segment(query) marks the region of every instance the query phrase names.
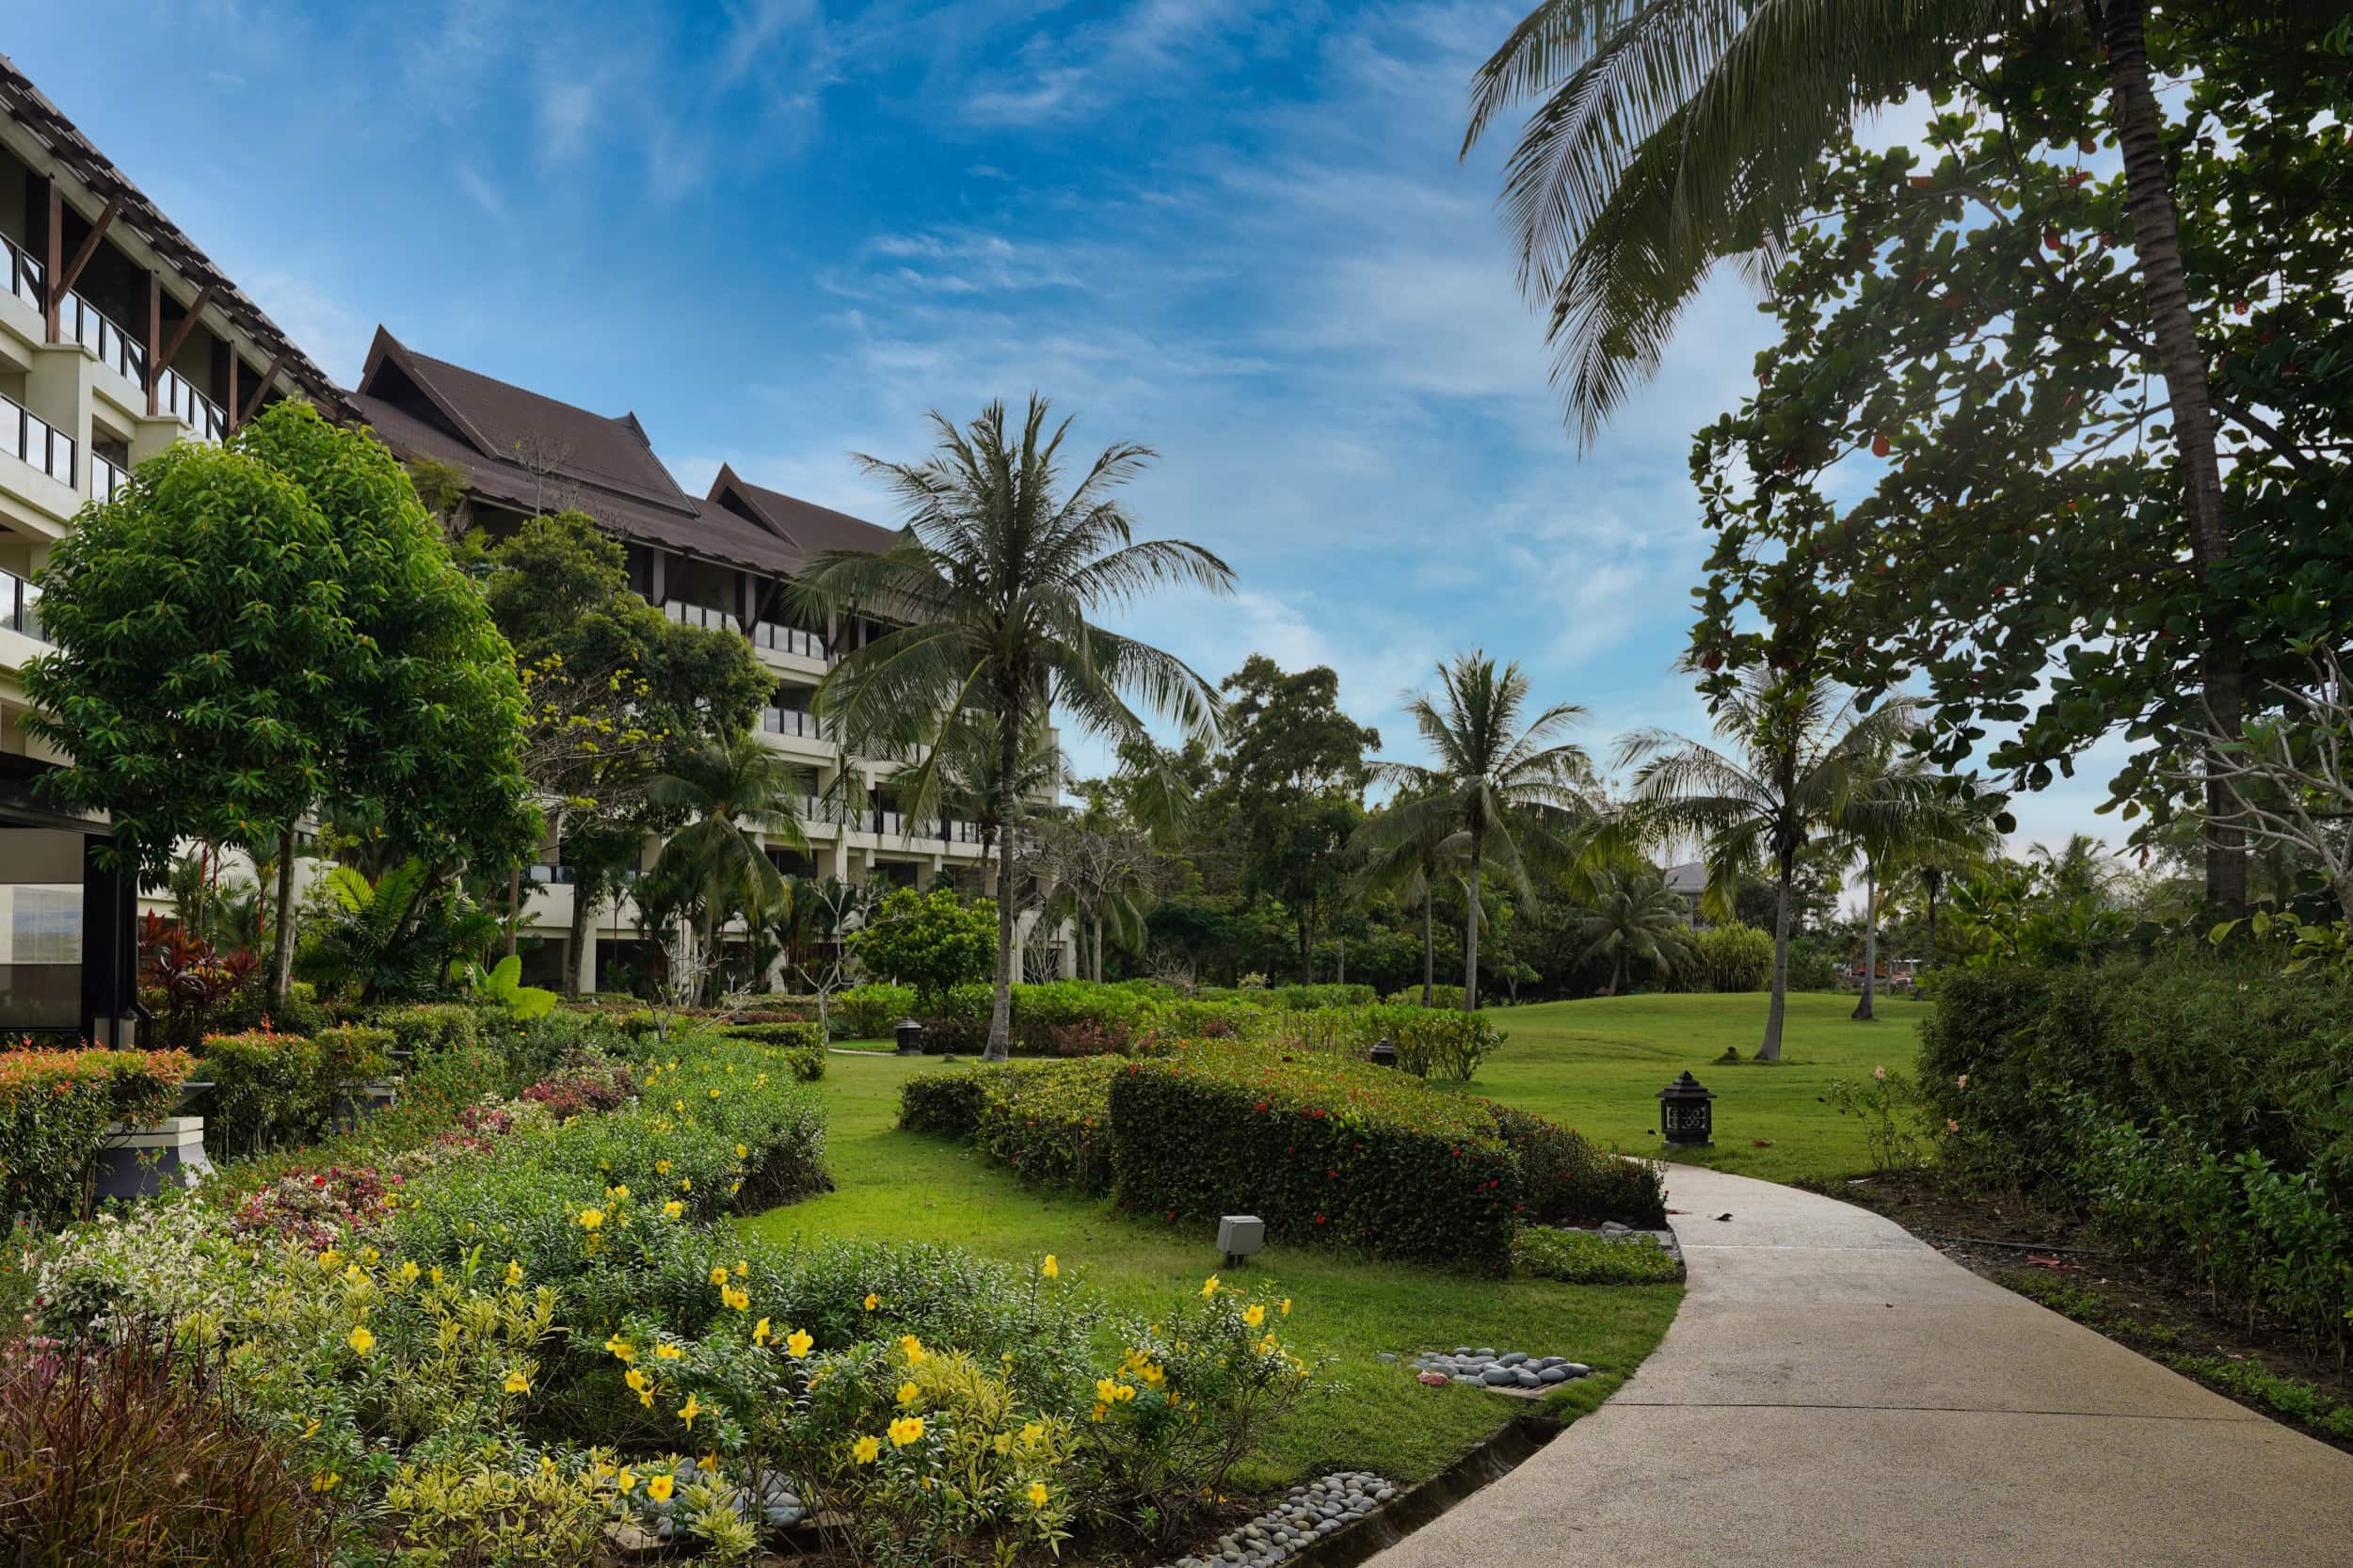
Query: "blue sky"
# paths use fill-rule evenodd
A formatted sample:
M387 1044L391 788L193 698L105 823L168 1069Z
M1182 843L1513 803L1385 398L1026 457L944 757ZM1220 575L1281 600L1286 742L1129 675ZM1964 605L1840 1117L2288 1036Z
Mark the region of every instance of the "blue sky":
M417 348L609 413L633 408L681 483L699 493L723 458L752 479L888 522L888 505L847 455L920 456L927 408L960 417L1038 388L1076 415L1079 445L1141 439L1162 455L1130 497L1147 533L1191 538L1224 554L1241 578L1233 600L1162 599L1121 618L1216 679L1254 651L1338 669L1344 703L1404 757L1419 750L1396 703L1442 657L1475 645L1526 664L1541 700L1587 703L1594 751L1636 724L1704 730L1705 713L1674 671L1705 550L1687 469L1689 433L1738 397L1766 326L1736 280L1722 279L1690 311L1661 375L1581 457L1563 430L1493 203L1502 142L1457 162L1468 73L1515 20L1510 6L1424 4L1352 8L1222 0L828 7L810 0L611 5L492 0L317 5L302 0L82 0L14 16L5 46L23 69L334 375L350 380L378 321ZM2024 838L2094 826L2089 779L2020 805Z

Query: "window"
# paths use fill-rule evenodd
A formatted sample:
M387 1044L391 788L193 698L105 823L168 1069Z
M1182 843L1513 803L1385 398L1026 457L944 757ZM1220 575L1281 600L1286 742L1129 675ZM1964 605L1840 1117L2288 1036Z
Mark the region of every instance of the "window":
M83 840L77 833L39 829L0 829L0 1034L14 1030L74 1030L81 1022L84 926Z

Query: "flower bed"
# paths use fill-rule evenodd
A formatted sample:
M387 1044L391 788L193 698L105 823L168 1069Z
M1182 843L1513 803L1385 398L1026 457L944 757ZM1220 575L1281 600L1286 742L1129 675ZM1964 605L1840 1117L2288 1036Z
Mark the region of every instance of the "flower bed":
M52 1049L26 1048L0 1050L0 1214L23 1216L37 1226L58 1224L86 1211L106 1128L113 1123L140 1128L170 1113L192 1064L185 1051L124 1051L103 1048Z

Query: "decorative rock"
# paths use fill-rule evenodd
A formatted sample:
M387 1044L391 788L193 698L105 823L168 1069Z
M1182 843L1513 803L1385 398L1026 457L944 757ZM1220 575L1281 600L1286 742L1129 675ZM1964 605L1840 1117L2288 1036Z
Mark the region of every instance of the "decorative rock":
M1425 1370L1417 1375L1417 1382L1429 1386L1446 1386L1450 1380L1448 1374Z
M1526 1352L1511 1352L1497 1357L1501 1365L1508 1367L1515 1367L1527 1362L1529 1358Z
M1481 1374L1481 1381L1490 1385L1498 1386L1515 1382L1515 1374L1509 1369L1501 1367L1492 1367Z
M1568 1381L1570 1374L1562 1367L1547 1367L1537 1372L1536 1377L1540 1384L1555 1384Z
M1514 1380L1520 1387L1531 1389L1543 1386L1540 1374L1523 1369L1514 1372Z

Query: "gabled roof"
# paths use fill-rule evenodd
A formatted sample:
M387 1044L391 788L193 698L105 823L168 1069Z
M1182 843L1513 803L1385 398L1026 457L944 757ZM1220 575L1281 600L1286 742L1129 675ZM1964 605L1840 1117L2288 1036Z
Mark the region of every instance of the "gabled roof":
M1688 896L1697 896L1705 893L1708 880L1708 870L1705 862L1689 862L1669 868L1662 873L1665 886L1672 891Z
M712 505L749 519L799 551L802 559L824 550L885 551L898 539L896 531L745 481L724 462L705 500Z
M6 55L0 55L0 111L38 137L69 173L103 200L123 199L118 223L137 234L157 254L193 284L214 287L213 306L258 345L274 355L283 355L283 368L324 410L341 412L344 394L334 382L165 215L86 137Z

